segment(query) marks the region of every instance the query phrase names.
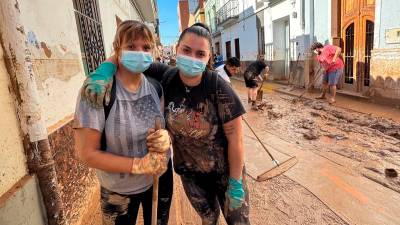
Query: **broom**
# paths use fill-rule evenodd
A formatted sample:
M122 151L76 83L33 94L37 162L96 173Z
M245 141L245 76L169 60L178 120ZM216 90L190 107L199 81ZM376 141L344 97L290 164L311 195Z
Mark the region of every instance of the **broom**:
M243 120L248 127L262 146L266 152L267 152L275 166L271 169L265 172L258 176L256 180L260 182L270 179L279 175L280 175L288 170L295 165L298 161L296 157L294 156L285 161L281 163L273 157L273 156L266 147L252 128L244 117L243 116Z

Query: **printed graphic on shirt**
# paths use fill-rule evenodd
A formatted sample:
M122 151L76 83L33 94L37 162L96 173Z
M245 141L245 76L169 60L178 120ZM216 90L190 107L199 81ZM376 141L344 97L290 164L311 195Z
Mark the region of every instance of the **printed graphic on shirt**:
M181 174L188 172L205 173L216 172L220 174L225 173L228 167L227 158L228 145L226 136L223 129L223 124L243 114L244 110L239 99L227 82L225 82L222 78L218 78L217 93L217 97L212 97L213 94L207 88L211 87L211 84L206 84L204 78L198 86L192 87L189 93L186 93L185 89L178 75L167 88L166 100L167 104L165 115L168 129L172 134L174 138L174 163L175 171Z

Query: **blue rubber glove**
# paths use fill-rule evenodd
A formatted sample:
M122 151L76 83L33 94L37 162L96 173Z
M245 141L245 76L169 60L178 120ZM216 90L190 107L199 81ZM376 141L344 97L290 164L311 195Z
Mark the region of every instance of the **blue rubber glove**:
M245 192L243 188L242 179L238 180L235 179L230 177L229 180L229 184L228 188L226 192L226 196L228 201L230 211L235 210L241 207L245 199Z
M97 69L88 76L84 82L83 87L81 91L81 95L83 99L87 100L93 107L99 108L103 107L103 103L104 97L107 105L109 103L111 91L112 83L113 79L112 78L115 73L117 69L116 65L111 62L103 62Z

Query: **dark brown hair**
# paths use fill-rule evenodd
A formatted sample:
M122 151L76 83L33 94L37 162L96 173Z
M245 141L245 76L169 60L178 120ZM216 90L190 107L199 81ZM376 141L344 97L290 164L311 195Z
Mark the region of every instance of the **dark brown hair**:
M209 43L210 57L207 66L208 69L212 69L213 59L213 55L211 47L212 43L211 33L210 30L207 25L206 25L202 23L196 23L191 26L185 29L181 34L178 41L178 45L179 47L180 43L183 38L187 33L191 33L196 35L207 39Z
M322 48L325 47L321 44L322 43L317 42L313 43L311 47L311 51L313 51L318 48Z

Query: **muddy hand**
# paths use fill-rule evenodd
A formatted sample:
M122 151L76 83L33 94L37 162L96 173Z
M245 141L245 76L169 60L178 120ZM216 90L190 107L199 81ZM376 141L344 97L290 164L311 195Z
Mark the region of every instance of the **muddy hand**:
M152 152L158 152L163 153L169 150L170 149L171 141L168 131L164 129L162 129L155 131L154 129L150 129L148 132L147 141L147 146L149 151Z
M147 174L156 175L161 174L166 171L168 160L167 155L162 153L149 152L147 155L140 159L134 159L131 171L132 174Z
M116 71L116 67L113 63L109 62L104 62L93 72L88 76L84 82L81 94L83 99L87 100L92 106L100 108L103 107L103 103L104 97L106 105L109 103L112 84L113 79L112 78Z
M229 180L229 184L228 188L226 192L226 199L229 209L229 211L232 211L240 208L244 202L245 200L245 193L243 188L242 179L238 180L235 179L230 177Z

